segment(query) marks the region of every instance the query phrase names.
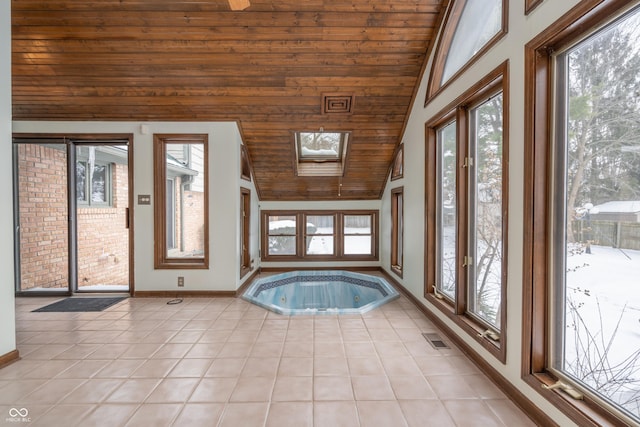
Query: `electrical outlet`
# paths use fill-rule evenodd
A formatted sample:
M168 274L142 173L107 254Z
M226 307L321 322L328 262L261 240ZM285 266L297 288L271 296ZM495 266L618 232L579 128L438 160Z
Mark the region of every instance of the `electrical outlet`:
M178 287L184 287L184 277L182 276L178 276Z

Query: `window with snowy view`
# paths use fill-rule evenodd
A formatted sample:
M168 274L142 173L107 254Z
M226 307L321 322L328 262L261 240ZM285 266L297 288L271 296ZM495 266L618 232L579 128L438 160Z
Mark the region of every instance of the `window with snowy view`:
M552 260L554 285L553 298L555 332L551 344L552 366L559 376L576 385L584 392L613 406L636 421L640 422L640 221L640 78L640 8L636 7L604 28L557 54L555 58L556 94L554 177L554 239Z

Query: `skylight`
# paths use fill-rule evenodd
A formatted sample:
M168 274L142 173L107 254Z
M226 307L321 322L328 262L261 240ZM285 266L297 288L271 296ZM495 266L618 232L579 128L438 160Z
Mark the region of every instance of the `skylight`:
M296 137L299 161L340 161L342 150L346 137L346 133L336 132L297 132Z
M295 132L295 138L298 175L331 176L341 176L343 173L343 166L349 134L348 132L325 132L321 130L318 132Z

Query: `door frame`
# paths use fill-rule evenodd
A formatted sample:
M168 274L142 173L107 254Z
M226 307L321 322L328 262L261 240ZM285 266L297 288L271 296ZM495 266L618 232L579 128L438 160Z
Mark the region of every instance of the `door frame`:
M134 247L134 157L133 134L128 133L118 134L103 134L99 133L91 134L54 134L32 133L13 133L12 138L14 172L13 170L14 238L14 262L15 280L14 287L16 296L68 296L76 294L103 293L127 293L132 296L135 290ZM67 152L67 169L73 171L75 167L76 147L80 145L127 145L128 197L128 214L126 218L128 229L129 250L128 257L129 266L128 271L129 287L128 291L79 291L77 275L78 267L77 236L77 205L75 197L75 174L67 172L68 238L68 285L66 289L46 291L20 291L21 274L20 257L19 202L17 159L17 144L36 143L40 141L45 142L65 144Z

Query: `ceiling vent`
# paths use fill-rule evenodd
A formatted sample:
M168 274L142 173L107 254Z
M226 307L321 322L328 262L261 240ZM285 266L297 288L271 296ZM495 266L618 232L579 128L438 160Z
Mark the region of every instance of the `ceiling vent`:
M354 99L354 95L350 94L323 94L322 100L323 110L323 114L353 114Z

